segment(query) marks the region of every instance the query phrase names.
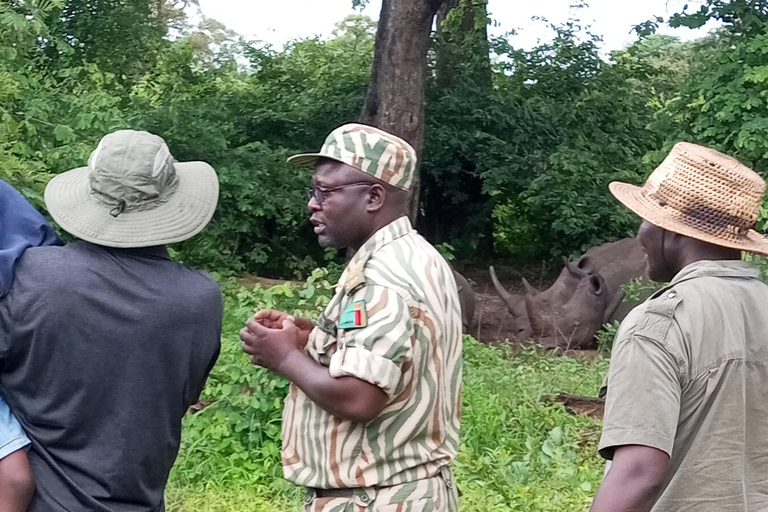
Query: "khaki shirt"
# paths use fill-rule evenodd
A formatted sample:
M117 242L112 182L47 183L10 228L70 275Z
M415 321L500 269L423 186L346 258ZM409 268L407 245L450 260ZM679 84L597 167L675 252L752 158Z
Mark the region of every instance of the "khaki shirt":
M630 313L621 326L614 346L607 383L607 397L603 433L599 448L605 458L612 459L614 447L632 444L654 447L670 455L668 475L653 511L724 512L768 510L768 286L759 280L759 270L750 264L738 261L701 261L684 268L667 287Z
M327 367L332 377L352 376L380 387L390 398L381 415L367 424L356 423L333 416L314 403L296 386L292 384L284 407L282 460L286 479L297 484L319 488L345 488L395 485L435 476L456 457L458 448L461 372L462 325L458 294L450 267L435 249L413 230L408 219L404 216L375 233L355 255L343 273L334 296L311 333L306 352L312 359ZM341 313L356 308L363 316L356 319L365 326L351 326L355 316Z

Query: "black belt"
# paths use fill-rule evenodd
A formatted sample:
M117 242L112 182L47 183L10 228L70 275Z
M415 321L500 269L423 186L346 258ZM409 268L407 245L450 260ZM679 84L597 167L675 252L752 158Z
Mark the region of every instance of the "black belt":
M356 488L335 488L329 489L311 488L307 488L307 490L314 493L316 497L321 498L341 498L354 497Z

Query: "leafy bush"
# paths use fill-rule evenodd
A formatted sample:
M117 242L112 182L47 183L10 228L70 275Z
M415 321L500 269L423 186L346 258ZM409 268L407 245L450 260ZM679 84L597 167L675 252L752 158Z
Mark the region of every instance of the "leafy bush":
M600 330L595 335L598 351L602 354L610 354L611 349L616 337L620 324L617 320L613 322L604 324Z
M764 176L768 175L768 118L763 106L765 96L768 92L768 67L764 64L768 49L768 11L764 2L748 0L705 0L699 10L672 16L671 25L676 26L701 27L710 19L718 20L723 26L707 37L693 43L688 48L690 70L681 82L676 93L663 102L648 129L664 138L664 144L648 155L647 160L655 164L662 159L674 143L683 140L699 143L734 156Z

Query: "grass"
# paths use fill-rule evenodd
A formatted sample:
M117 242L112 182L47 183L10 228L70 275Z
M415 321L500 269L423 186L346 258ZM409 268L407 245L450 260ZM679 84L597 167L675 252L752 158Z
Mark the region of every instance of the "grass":
M514 352L508 347L488 347L467 336L464 340L464 372L461 449L453 468L461 491L461 510L465 512L520 511L542 512L587 510L602 476L603 464L597 453L600 421L569 415L561 405L543 403L540 396L561 392L595 396L607 368L607 358L577 359L556 357L530 349ZM290 512L300 510L302 491L282 479L279 455L281 400L285 393L286 382L250 365L240 349L237 333L254 308L276 307L307 315L325 304L329 291L321 273L304 289L245 290L232 285L226 287L226 310L222 354L204 392L204 398L215 401L209 408L185 419L182 448L166 492L168 512L261 512Z

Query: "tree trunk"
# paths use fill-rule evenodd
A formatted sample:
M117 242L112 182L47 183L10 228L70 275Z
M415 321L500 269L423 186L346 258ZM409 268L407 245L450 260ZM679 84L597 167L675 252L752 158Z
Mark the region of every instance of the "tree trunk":
M421 159L424 142L424 87L427 65L427 57L433 20L444 0L383 0L381 13L376 36L375 51L370 83L364 107L360 119L362 123L369 124L399 136L411 144ZM415 223L418 216L421 182L418 165L414 173L410 204L410 219Z

